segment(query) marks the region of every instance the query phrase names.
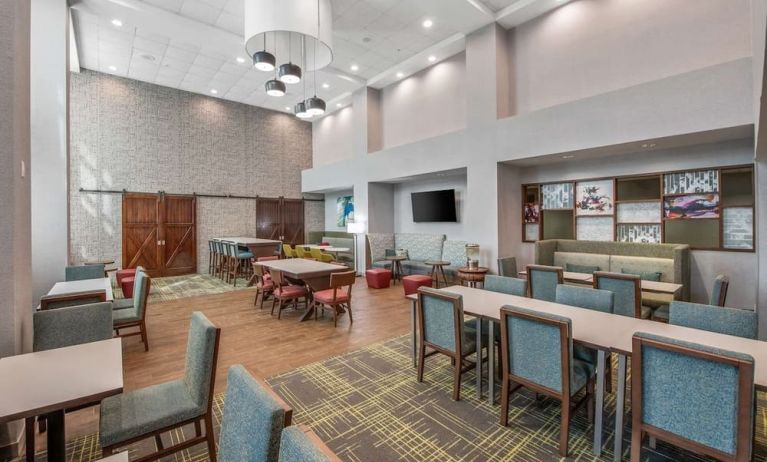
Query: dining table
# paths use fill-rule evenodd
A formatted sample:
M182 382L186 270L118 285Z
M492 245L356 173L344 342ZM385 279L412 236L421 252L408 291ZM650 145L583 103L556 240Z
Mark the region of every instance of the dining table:
M275 255L275 252L280 251L281 241L277 240L243 236L238 236L234 237L215 237L211 240L218 241L226 241L235 243L239 246L248 248L253 254L255 258Z
M301 258L294 258L292 259L273 260L258 262L262 265L267 268L280 271L284 276L297 282L303 282L307 287L310 300L314 293L326 289L330 287L330 277L331 273L350 271L348 267L337 264L327 263ZM309 319L314 312L313 306L307 302L308 308L299 321L303 321Z
M319 245L304 245L303 247L311 249L318 249L324 252L330 253L334 256L337 261L338 259L338 254L344 252L348 252L352 249L344 247L327 246Z
M93 293L103 291L106 295L106 301L113 301L113 294L111 280L107 277L101 278L56 282L46 295L51 296L61 296L87 292Z
M648 292L664 294L673 296L675 299L683 287L682 284L668 282L658 281L640 280L642 292ZM577 284L593 284L593 275L589 273L568 272L566 270L563 274L563 279L567 282ZM527 272L523 270L518 273L521 278L527 278Z
M593 451L596 456L601 454L603 434L606 357L613 352L618 356L618 382L616 397L615 435L623 435L625 415L627 360L631 354L632 337L637 332L646 332L680 340L751 355L755 361L755 386L757 390L767 391L767 342L743 338L657 322L652 320L640 319L524 297L455 285L440 290L461 295L465 314L479 318L499 322L501 306L510 305L565 317L571 320L573 342L597 350L597 373ZM414 365L416 350L416 324L417 293L407 297L411 302L411 318ZM495 403L494 373L488 373L488 399L491 404ZM482 361L477 360L477 396L482 397ZM615 460L621 460L623 439L614 437L614 448ZM487 322L487 335L489 345L494 341L494 322ZM482 324L477 323L477 344L481 344ZM488 350L488 364L494 364L494 352L492 348Z
M116 338L90 343L0 358L0 424L45 414L47 422L47 460L57 462L65 460L65 410L98 403L104 398L121 393L123 389L123 376L121 339Z

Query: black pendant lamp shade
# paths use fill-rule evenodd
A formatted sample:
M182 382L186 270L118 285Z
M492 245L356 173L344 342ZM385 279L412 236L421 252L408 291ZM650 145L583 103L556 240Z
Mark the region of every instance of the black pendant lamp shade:
M312 116L306 111L306 107L304 102L298 102L294 107L294 112L297 117L303 119L309 118Z
M284 95L286 92L286 87L284 83L276 79L272 79L265 83L266 93L271 96L279 97Z
M326 109L326 105L325 101L315 95L305 101L307 112L310 116L320 115L324 114Z
M287 84L295 84L301 82L301 69L299 66L292 63L287 63L281 65L278 70L278 76L279 80Z
M276 59L274 55L264 50L257 52L253 55L253 64L256 69L262 71L274 71L276 64Z

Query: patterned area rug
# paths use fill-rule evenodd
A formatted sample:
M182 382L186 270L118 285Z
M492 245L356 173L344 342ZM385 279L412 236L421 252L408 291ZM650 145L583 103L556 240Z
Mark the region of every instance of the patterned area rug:
M459 403L451 401L452 375L448 359L428 361L423 384L417 384L409 353L409 336L403 336L350 353L297 369L271 378L267 381L294 409L294 423L308 425L345 461L557 461L560 409L558 402L545 398L536 400L533 394L525 392L517 393L511 403L509 417L510 427L499 426L499 406L475 398L473 373L465 374ZM580 461L612 461L614 395L609 395L606 406L605 443L602 456L598 458L591 453L592 432L584 408L575 413L571 426L570 459ZM659 442L656 450L643 449L643 461L700 461L709 460ZM71 441L68 445L68 461L98 460L97 434ZM759 393L754 461L767 461L766 420L764 394ZM208 459L204 444L162 460L173 461L203 461ZM132 459L153 449L154 442L147 440L129 448ZM224 396L219 393L214 404L216 433L219 427ZM194 431L191 427L170 435L175 442ZM630 432L624 434L624 460L628 460ZM45 460L44 453L37 460Z
M152 279L150 293L148 301L152 303L175 300L181 298L215 294L239 290L247 288L248 278L238 278L236 288L232 283L228 283L216 277L206 274L190 274L186 275L169 277L158 277ZM115 298L123 298L122 292L119 288L114 287L114 294Z

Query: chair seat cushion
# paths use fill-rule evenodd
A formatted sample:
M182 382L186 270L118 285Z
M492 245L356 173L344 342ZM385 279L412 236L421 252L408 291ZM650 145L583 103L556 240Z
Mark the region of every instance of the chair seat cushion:
M253 253L248 251L246 252L239 251L237 257L239 259L249 259L254 258L254 254Z
M641 308L641 318L644 319L649 319L652 315L652 309L648 306L642 305Z
M334 289L333 288L320 291L314 293L314 298L317 302L324 303L345 303L349 301L349 296L344 289L338 289L336 293L336 297L334 301L333 293Z
M134 307L130 307L117 310L113 310L113 324L120 324L132 322L140 320L136 310Z
M281 298L296 298L301 297L306 295L306 288L302 286L292 285L287 285L274 289L274 295Z
M113 300L113 310L120 310L128 308L133 308L134 306L134 299L130 298L121 298L123 299L119 299Z
M595 367L591 364L574 358L573 362L571 380L571 395L575 394L586 385L589 379L595 376Z
M102 447L114 445L172 425L180 423L204 415L205 407L200 407L194 402L182 380L176 380L106 398L102 401L100 406L99 441Z

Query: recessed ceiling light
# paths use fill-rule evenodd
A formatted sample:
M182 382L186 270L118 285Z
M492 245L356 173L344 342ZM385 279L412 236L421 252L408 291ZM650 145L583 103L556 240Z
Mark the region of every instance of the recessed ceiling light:
M117 27L122 27L123 24L121 20L117 19L114 19L111 21L112 25L113 25Z
M431 62L432 62L436 61L436 57L432 55L428 57L428 61Z
M570 159L575 157L575 155L564 155L563 154L562 159Z
M359 66L356 64L352 64L350 67L351 71L355 72L359 70Z
M117 70L117 67L113 65L109 65L111 66L108 66L108 69L113 72Z
M285 110L290 111L292 111L292 108L290 106L286 106L285 109Z
M397 72L396 75L397 78L401 78L404 77L404 73L402 72Z
M218 93L218 90L216 89L211 89L210 92L211 94L215 94L214 95Z
M341 108L343 105L341 103L337 103L336 106L337 108Z
M427 29L432 27L433 25L433 21L430 19L426 19L422 22L422 26Z
M640 146L645 149L652 148L656 147L656 143L645 143Z
M323 83L322 86L322 88L326 89L330 88L330 85L327 83Z
M245 58L241 57L237 57L236 60L239 64L245 63Z

